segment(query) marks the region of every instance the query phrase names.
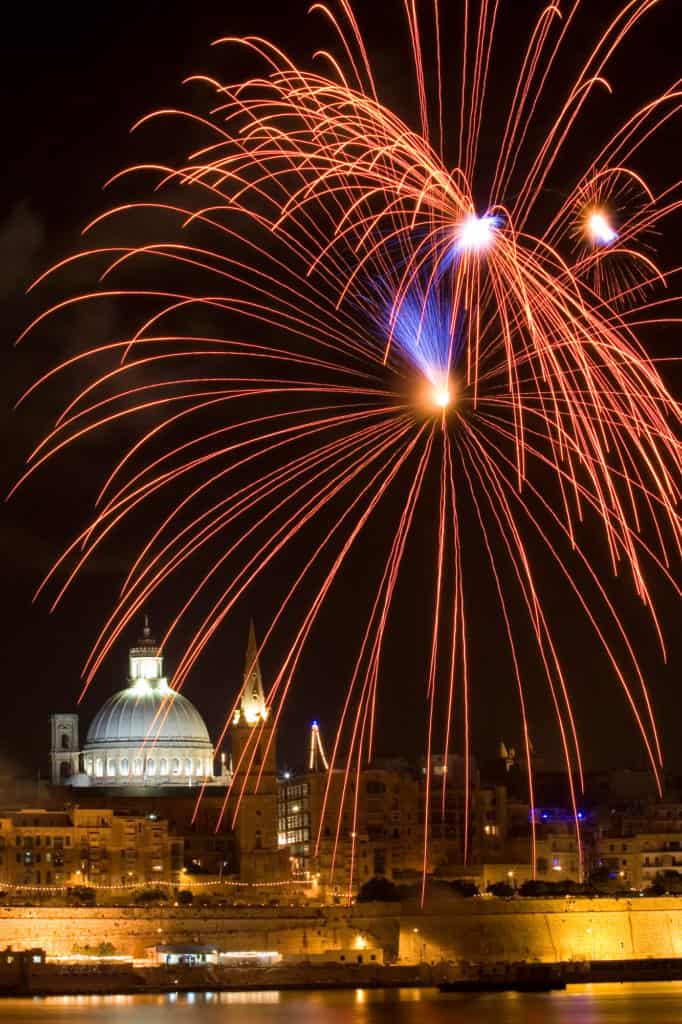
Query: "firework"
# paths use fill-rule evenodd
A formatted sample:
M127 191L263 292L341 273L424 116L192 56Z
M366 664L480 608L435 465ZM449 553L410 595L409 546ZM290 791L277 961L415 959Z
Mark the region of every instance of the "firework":
M656 265L650 237L680 205L675 185L656 196L631 166L644 145L682 106L680 89L672 88L619 124L573 182L551 191L548 184L594 90L607 88L607 64L655 0L630 0L597 38L537 147L527 142L542 110L556 94L557 58L569 47L579 3L548 5L531 27L515 83L489 82L499 4L464 0L457 122L448 124L437 2L434 52L427 57L414 3L405 0L419 121L412 128L385 104L349 0L314 6L339 34L339 56L323 52L329 74L297 67L275 45L257 38L217 40L249 49L260 66L250 80L229 84L201 77L208 99L202 113L168 110L149 116L187 119L206 139L175 166L133 166L113 181L151 180L150 195L111 208L88 226L88 234L142 209L153 226L145 244L87 249L51 268L52 276L77 260L92 260L102 271L98 287L47 309L25 333L74 304L109 296L140 308L137 330L120 341L86 350L46 373L34 388L77 366L92 367L90 383L77 392L31 456L24 479L72 444L121 420L143 423L138 438L104 477L94 514L47 575L57 604L89 558L141 504L164 508L157 526L143 544L84 667L87 688L119 634L159 587L192 580L164 639L181 627L191 608L202 608L202 621L187 645L172 683L177 690L236 605L295 537L305 537L309 552L264 636L259 654L312 578L316 587L267 696L277 726L309 635L357 540L382 504L395 523L382 573L365 584L372 603L347 689L328 768L345 765L344 795L357 819L358 772L373 750L382 653L400 571L429 473L437 473L431 640L426 656L427 794L432 750L449 751L460 734L469 789L470 709L477 695L470 681L465 550L475 542L487 555L512 660L533 805L532 737L518 648L530 631L554 710L580 838L576 788L582 784L581 754L568 681L544 606L528 536L535 538L593 630L633 713L657 780L662 756L651 704L637 656L608 588L609 572L596 569L580 545L584 519L600 524L613 573L628 576L665 650L648 578L653 565L679 594L676 572L682 533L677 507L680 480L679 409L635 330L645 322L668 322L673 293L660 300L652 290L675 279ZM497 161L482 182L478 153L487 93L511 98ZM221 547L209 570L191 574L196 558L218 541ZM258 737L245 747L234 777L253 769ZM479 525L476 540L462 534L463 509ZM235 335L234 320L251 323L256 337ZM192 328L198 313L217 328L207 332ZM428 866L429 819L424 827L424 875ZM230 795L233 821L244 788ZM470 847L466 807L463 857ZM133 273L137 286L115 284ZM473 200L490 189L484 209ZM548 215L546 197L560 196Z

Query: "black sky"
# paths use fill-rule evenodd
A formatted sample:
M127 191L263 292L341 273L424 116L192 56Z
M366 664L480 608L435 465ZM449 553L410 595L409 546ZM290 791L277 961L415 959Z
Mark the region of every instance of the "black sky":
M2 427L6 439L3 490L12 485L31 446L48 426L61 397L47 392L14 414L10 406L37 374L90 338L114 337L127 315L113 303L61 322L58 333L43 332L14 351L12 341L45 299L23 295L32 275L78 246L81 226L108 204L100 188L113 171L156 152L157 135L129 136L131 122L154 108L188 102L180 80L198 70L231 80L252 69L231 51L209 49L217 36L249 34L269 36L303 62L327 35L299 0L286 3L125 2L115 4L16 6L3 36L3 133L6 144L0 212L0 297L3 307ZM79 690L79 672L89 646L110 607L136 537L125 534L98 557L62 607L50 616L46 600L31 605L31 594L49 564L86 518L96 473L113 451L111 439L87 446L35 480L3 509L0 538L5 596L4 635L0 658L6 710L0 725L0 751L32 773L44 767L49 713L72 708ZM547 614L554 622L571 684L587 761L592 765L644 763L618 684L547 564L542 570ZM284 724L282 746L289 761L301 760L306 724L315 716L330 727L344 691L352 642L359 639L362 579L367 566L382 556L382 539L378 533L343 580L309 647ZM416 754L421 749L426 641L433 544L427 530L407 560L399 616L386 660L379 746L383 751ZM583 152L599 144L602 118L611 122L679 77L682 10L675 0L662 1L610 67L614 96L596 99L573 144ZM475 748L485 757L501 735L518 745L520 738L510 661L504 650L502 619L489 589L474 581L470 609ZM682 766L678 688L682 679L679 606L668 587L656 585L670 649L669 665L662 665L640 606L627 584L616 583L616 600L642 654L670 765ZM249 614L262 624L274 610L275 579L265 579L229 621L200 664L187 689L215 731L239 683ZM409 120L415 116L399 2L356 1L384 98ZM505 21L492 62L490 93L491 123L481 142L483 163L495 150L497 127L531 14L540 4L507 0L515 15ZM656 189L680 176L679 121L645 152L641 168ZM522 648L522 666L534 704L536 746L551 762L557 751L554 730L542 728L549 714L529 644ZM125 650L120 649L106 664L83 709L86 720L125 674ZM574 68L595 27L596 7L601 22L614 3L589 4L565 60ZM679 217L657 242L664 265L679 261ZM644 338L658 356L679 353L675 332L662 332ZM484 561L471 523L471 575L476 580ZM151 614L162 627L173 598L161 595ZM584 541L596 560L603 557L601 539L588 534ZM301 552L294 550L279 572L286 579ZM158 146L174 147L167 131L158 135ZM168 652L171 664L181 649L183 637ZM582 155L569 147L566 166ZM667 375L679 395L679 373ZM444 71L451 69L446 45Z

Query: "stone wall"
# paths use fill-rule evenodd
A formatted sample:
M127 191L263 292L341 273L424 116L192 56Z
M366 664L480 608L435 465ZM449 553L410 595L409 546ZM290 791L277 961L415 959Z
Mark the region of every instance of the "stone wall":
M572 960L608 960L682 956L682 898L667 898L514 900L464 900L452 905L448 913L430 913L404 907L400 923L399 955L404 960L535 960L555 961Z
M460 900L434 911L420 911L419 906L387 904L362 904L349 908L257 908L196 910L188 908L0 908L0 948L42 946L52 955L67 954L79 947L111 942L118 952L140 957L156 943L213 943L225 950L275 950L285 953L321 953L329 949L350 949L360 936L368 945L382 947L387 958L409 962L451 960L598 960L682 956L682 897L656 899Z
M222 911L181 908L15 908L0 908L0 949L9 945L17 948L44 947L49 955L66 955L83 946L96 946L104 942L113 943L118 953L141 957L155 944L182 943L214 944L224 950L273 950L285 953L322 953L329 949L350 949L360 933L369 945L387 949L394 958L398 949L398 921L395 913L385 913L381 907L351 915L342 908L248 908Z

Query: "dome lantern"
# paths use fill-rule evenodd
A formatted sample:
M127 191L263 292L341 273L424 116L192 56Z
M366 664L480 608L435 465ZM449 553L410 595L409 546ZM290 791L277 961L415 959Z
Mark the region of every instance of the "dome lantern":
M143 633L137 643L129 652L129 682L140 693L146 692L153 687L165 692L170 689L166 679L163 674L163 660L150 629L148 617L145 613Z

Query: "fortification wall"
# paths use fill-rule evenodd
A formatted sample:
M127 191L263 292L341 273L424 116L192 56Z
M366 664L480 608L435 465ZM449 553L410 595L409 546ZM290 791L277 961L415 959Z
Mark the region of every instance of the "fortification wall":
M364 904L349 908L247 908L226 910L177 908L0 908L0 947L44 947L51 956L69 954L76 948L110 941L119 952L139 957L157 943L213 943L226 950L275 950L285 953L320 953L330 949L350 949L360 936L370 945L383 947L387 958L410 962L453 960L600 960L682 956L682 898L620 900L458 900L434 910L421 911L416 905Z
M44 947L49 955L65 955L85 946L97 946L104 942L114 944L118 953L142 957L151 946L170 943L191 943L214 944L224 950L274 950L283 953L321 953L329 949L350 949L360 932L372 944L389 950L396 957L398 949L398 920L394 911L388 914L382 907L352 915L342 908L249 908L220 911L183 908L100 908L14 907L0 909L0 949L9 945L15 948Z
M682 899L667 898L516 900L467 900L454 904L448 913L425 913L405 907L400 922L399 956L406 960L533 960L555 961L572 960L606 960L682 956Z

